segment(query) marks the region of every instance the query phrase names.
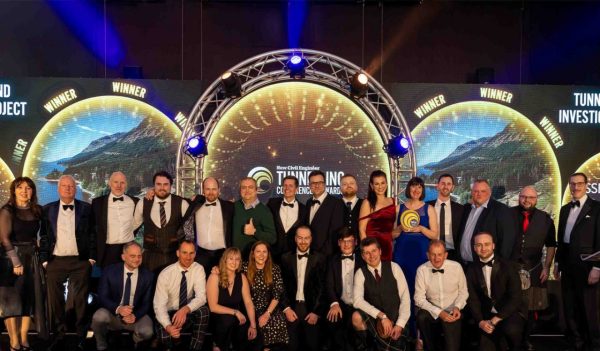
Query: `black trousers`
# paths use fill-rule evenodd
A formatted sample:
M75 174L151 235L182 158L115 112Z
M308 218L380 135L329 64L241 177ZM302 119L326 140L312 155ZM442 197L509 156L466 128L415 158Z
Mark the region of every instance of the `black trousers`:
M292 307L296 314L298 319L292 323L288 322L288 331L290 338L289 351L306 350L315 351L319 350L319 323L311 326L305 319L309 312L305 303L304 302L296 301Z
M197 246L197 251L195 259L199 264L203 266L207 280L210 275L212 267L218 266L221 257L225 249L213 250L208 250L198 247Z
M352 306L340 301L339 305L342 311L342 318L335 322L331 322L327 319L327 324L331 341L331 350L342 350L350 351L355 349L355 335L353 331L354 329L352 325L352 315L355 310ZM326 319L326 315L322 317Z
M86 260L79 260L77 256L54 256L54 258L48 262L46 269L47 277L49 312L50 312L51 327L57 338L62 338L67 330L64 294L64 282L69 281L68 288L67 305L73 306L75 317L75 323L76 331L79 337L83 338L87 335L88 323L85 318L91 266L90 262Z
M506 340L509 350L513 351L517 351L521 350L522 342L522 337L526 320L518 313L513 313L511 316L499 322L492 334L488 334L479 328L480 336L480 340L479 351L497 351L502 350L501 346L502 339Z
M462 318L454 322L449 323L441 320L442 318L434 319L429 312L423 309L419 309L416 318L417 325L420 331L424 344L424 348L429 351L459 351L460 349L461 340Z
M211 317L214 324L214 342L221 351L230 350L230 344L232 344L234 350L239 350L244 351L248 349L248 329L249 325L248 321L241 326L237 317L230 315L212 313Z

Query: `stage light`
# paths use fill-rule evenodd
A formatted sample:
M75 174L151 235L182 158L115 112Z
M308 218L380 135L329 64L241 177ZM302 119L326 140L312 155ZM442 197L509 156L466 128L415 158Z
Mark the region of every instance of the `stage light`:
M400 135L392 137L389 141L387 145L384 145L383 150L387 153L389 157L397 159L402 158L408 153L410 147L410 143L408 139L404 135L400 134Z
M287 61L286 66L292 79L300 79L305 77L305 72L306 60L299 55L295 54Z
M361 98L365 96L368 89L368 79L367 75L363 72L356 72L352 77L350 83L350 93L352 97L357 98Z
M242 86L241 81L238 75L230 71L226 71L228 72L223 73L221 77L221 84L226 97L231 98L237 98L242 96Z
M193 157L201 158L207 155L208 153L207 145L206 141L204 137L199 135L195 135L188 139L186 143L186 150L185 150L187 154Z

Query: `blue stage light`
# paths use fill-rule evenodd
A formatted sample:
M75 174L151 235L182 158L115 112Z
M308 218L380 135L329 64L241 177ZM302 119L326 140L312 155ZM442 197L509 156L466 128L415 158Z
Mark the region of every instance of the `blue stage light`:
M307 63L306 59L302 58L299 54L295 54L287 61L286 66L290 74L290 78L295 79L300 79L305 77L305 67Z
M392 137L389 141L387 145L384 145L383 150L387 153L389 157L397 159L402 158L408 153L410 147L410 143L408 138L401 134L400 135Z
M186 150L185 150L187 154L193 157L201 158L207 155L208 153L207 145L206 141L204 137L199 135L195 135L188 139L186 143Z
M302 59L301 57L297 55L293 55L291 59L290 60L291 64L296 65L300 63Z

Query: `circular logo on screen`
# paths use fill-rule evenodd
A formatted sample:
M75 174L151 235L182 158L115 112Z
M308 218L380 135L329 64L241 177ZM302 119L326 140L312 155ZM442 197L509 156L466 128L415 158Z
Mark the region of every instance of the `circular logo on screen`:
M248 177L251 177L256 180L257 184L257 193L262 194L267 193L270 189L273 182L273 178L272 174L268 168L262 167L255 167L248 173Z

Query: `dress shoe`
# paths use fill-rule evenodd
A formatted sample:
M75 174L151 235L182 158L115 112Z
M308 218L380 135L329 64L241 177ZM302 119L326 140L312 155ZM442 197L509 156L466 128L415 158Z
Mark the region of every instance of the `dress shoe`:
M48 347L47 350L50 351L61 351L65 349L65 343L63 338L54 338Z
M527 341L525 341L522 346L522 349L528 351L534 351L535 349L535 348L531 342Z

